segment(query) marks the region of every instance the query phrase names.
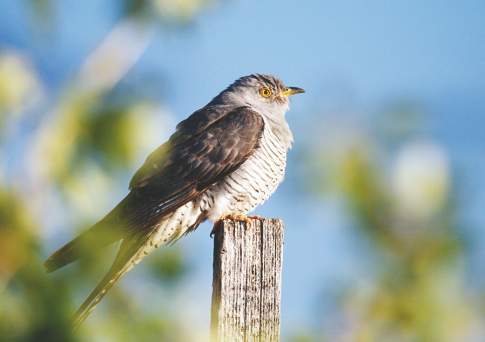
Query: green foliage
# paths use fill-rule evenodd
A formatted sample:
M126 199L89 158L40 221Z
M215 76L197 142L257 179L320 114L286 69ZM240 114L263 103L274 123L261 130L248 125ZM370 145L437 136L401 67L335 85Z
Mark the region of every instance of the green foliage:
M161 142L164 122L170 114L156 102L143 95L143 89L134 90L116 84L129 68L130 57L136 60L146 46L133 47L128 37L139 35L140 40L150 38L141 27L160 21L187 22L205 5L205 1L125 1L125 10L122 14L120 25L113 29L115 37L102 43L108 46L119 38L129 43L117 46L115 51L103 45L89 56L79 75L66 84L58 97L43 86L28 58L15 51L0 50L0 152L19 138L15 134L24 133L18 128L30 120L29 111L39 105L42 95L49 98L50 107L30 134L25 151L19 151L18 159L23 161L14 167L8 166L9 177L4 179L6 165L0 164L0 340L17 341L71 341L84 340L149 341L153 340L184 341L188 338L177 312L151 301L148 311L120 286L113 289L104 301L97 318L86 322L79 331L72 332L71 320L76 308L94 287L113 259L115 246L104 249L94 249L93 244L87 241L80 261L53 274L46 274L43 264L46 255L65 240L65 236L73 236L78 228L82 231L94 223L92 209L97 210L96 217L100 219L97 204L106 205L109 194L117 193L118 185L126 183L127 172L136 168L144 156ZM148 259L146 277L168 291L184 280L190 269L179 248L171 248ZM50 215L61 218L60 212L71 218L61 240L50 235L55 244L46 245L46 228L50 230ZM38 25L55 14L57 1L28 1ZM61 203L46 203L50 198L59 198ZM158 11L165 8L167 12L162 15ZM143 17L143 11L150 15Z
M184 258L181 250L174 247L164 249L161 253L159 253L153 258L151 258L147 265L149 269L153 276L159 279L163 282L169 285L174 285L178 283L189 270L188 266Z
M116 184L125 184L128 170L133 170L147 153L161 142L160 133L164 128L156 119L167 114L159 104L130 89L118 88L118 81L124 77L130 65L121 57L128 56L137 61L149 42L147 31L155 24L162 27L185 25L215 1L207 0L124 0L119 3L120 30L116 38L133 35L136 39L120 39L124 44L108 46L106 55L94 50L69 84L63 84L60 94L49 93L28 56L3 46L0 52L0 237L0 340L15 341L153 341L186 341L194 335L186 318L162 305L153 296L148 304L137 301L127 286L116 286L80 331L72 333L69 322L77 306L109 267L117 245L102 250L93 249L88 240L81 261L54 274L45 274L42 264L47 254L65 240L93 223L93 217L99 218L99 207L111 202L107 195L121 192ZM470 290L463 269L468 246L463 242L460 204L455 200L459 185L452 178L451 165L444 147L433 141L420 142L423 113L414 103L399 102L385 107L370 119L372 129L341 127L330 119L315 130L318 137L326 126L334 131L324 146L314 142L308 146L307 159L301 163L310 176L305 178L313 195L321 193L344 203L343 215L351 219L352 234L369 247L358 259L370 264L367 276L340 287L331 294L332 310L318 321L333 323L297 334L289 341L302 342L321 340L380 341L462 341L478 327L483 315L483 297ZM154 253L141 266L146 272L142 274L172 296L192 269L179 248L175 246ZM37 27L55 30L56 0L29 0L24 3L29 7ZM23 132L19 128L31 119L30 112L38 107L43 96L47 96L49 107L46 113L37 113L39 122L27 138L14 136ZM4 164L6 146L18 140L26 141L25 151L19 148L15 166ZM69 225L53 231L51 226L58 221ZM146 40L147 44L131 50L135 44Z
M0 188L0 286L5 290L0 292L0 301L2 305L0 312L0 336L8 340L14 340L35 341L39 340L60 341L68 341L72 340L68 319L72 310L69 299L69 292L66 282L53 283L46 275L40 260L37 229L18 196L12 192Z
M454 341L456 337L473 328L473 319L467 319L479 314L471 303L461 266L465 245L459 231L460 225L456 218L458 209L452 199L453 191L450 187L449 164L443 149L435 143L414 138L416 129L407 124L401 129L377 122L376 126L383 131L337 132L338 136L346 138L337 144L329 144L333 150L315 148L312 157L320 161L313 176L326 184L327 194L340 198L345 204L346 211L352 218L352 227L358 236L368 240L370 255L367 255L372 271L367 278L348 285L336 302L333 315L351 318L345 331L339 332L352 340L367 341L408 340L413 341ZM402 111L392 110L382 116L387 123L395 115L397 126L401 119L409 123ZM332 335L324 331L323 335L332 339ZM410 112L412 118L419 117Z

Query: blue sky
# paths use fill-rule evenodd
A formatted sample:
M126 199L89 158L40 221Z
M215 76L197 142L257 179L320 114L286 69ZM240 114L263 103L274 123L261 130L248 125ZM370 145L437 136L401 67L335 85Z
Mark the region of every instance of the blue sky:
M402 99L414 99L429 111L423 133L447 147L462 179L468 202L467 213L471 221L481 224L480 214L485 196L483 177L485 170L485 135L483 128L485 121L485 2L481 1L304 1L226 1L206 10L192 25L176 31L158 31L155 39L128 77L144 73L162 74L169 84L159 95L179 120L207 102L219 91L240 76L255 72L274 73L291 85L301 86L308 91L305 95L294 99L288 119L295 130L296 146L313 120L321 120L318 109L323 99L337 105L375 110L384 102ZM307 198L295 198L290 184L285 184L258 213L284 217L287 225L284 278L283 325L287 331L313 323L314 301L319 295L322 285L356 271L355 242L344 228L346 221L332 201L317 202ZM74 76L80 64L107 33L116 21L116 11L112 1L79 1L61 1L55 25L59 25L54 36L45 37L39 32L32 32L28 11L18 2L4 2L0 4L0 46L16 48L31 55L43 78L52 89L60 89ZM208 238L209 226L205 226L181 244L187 252L198 263L193 282L203 285L188 289L194 298L199 298L202 315L209 306L212 242ZM297 168L289 164L290 179Z

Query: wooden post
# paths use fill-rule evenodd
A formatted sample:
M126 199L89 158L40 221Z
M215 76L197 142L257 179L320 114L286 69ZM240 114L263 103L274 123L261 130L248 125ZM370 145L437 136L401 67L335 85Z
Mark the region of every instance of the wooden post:
M212 341L223 342L279 341L280 329L281 273L282 269L283 235L284 232L283 223L280 219L255 219L251 218L247 223L243 221L225 220L217 224L214 228L213 288L211 320L211 333Z

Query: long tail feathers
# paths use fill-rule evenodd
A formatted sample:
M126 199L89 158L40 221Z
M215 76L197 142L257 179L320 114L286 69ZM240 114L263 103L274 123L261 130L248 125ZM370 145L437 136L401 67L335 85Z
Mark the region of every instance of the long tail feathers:
M110 270L82 304L75 315L72 328L77 329L106 294L121 277L125 274L147 254L143 253L146 247L146 242L149 237L144 237L142 238L133 240L131 239L127 239L123 240L116 258Z
M47 272L52 272L78 259L91 250L101 248L120 240L123 236L121 230L117 231L112 225L103 220L98 223L69 242L52 254L44 263Z
M101 281L84 302L78 310L75 316L73 325L75 329L83 322L115 283L145 256L152 250L156 248L157 244L149 240L162 241L166 244L183 235L186 231L195 229L203 219L199 217L193 224L184 229L172 230L169 225L179 222L177 218L169 218L159 225L157 229L152 229L149 234L128 237L124 239L121 245L117 256L111 268Z
M113 230L108 227L119 221L115 218L119 215L113 215L114 219L109 217L113 212L89 230L63 247L52 255L45 263L47 270L52 271L73 261L79 257L80 248L87 243L93 243L98 247L122 239L121 246L113 264L108 272L76 312L73 323L73 328L76 329L88 316L95 307L120 278L152 250L156 248L160 243L167 244L176 240L189 231L193 230L206 218L204 213L198 212L198 216L193 222L184 210L170 215L150 229L134 231L130 234L122 233L123 229L114 229L118 234L113 235ZM106 231L110 233L104 239L97 234L105 235ZM90 249L94 246L88 244Z
M123 226L123 208L130 199L129 194L110 212L101 220L86 231L82 233L77 237L73 239L51 255L44 263L47 272L52 272L68 264L93 251L109 245L122 239L126 234L126 230Z

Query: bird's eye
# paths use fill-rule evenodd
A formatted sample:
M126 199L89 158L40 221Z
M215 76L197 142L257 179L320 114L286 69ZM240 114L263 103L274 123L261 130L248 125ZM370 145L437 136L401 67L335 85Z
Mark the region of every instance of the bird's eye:
M270 88L266 87L262 87L261 89L260 87L259 93L262 97L267 98L271 96L272 94L272 92Z

